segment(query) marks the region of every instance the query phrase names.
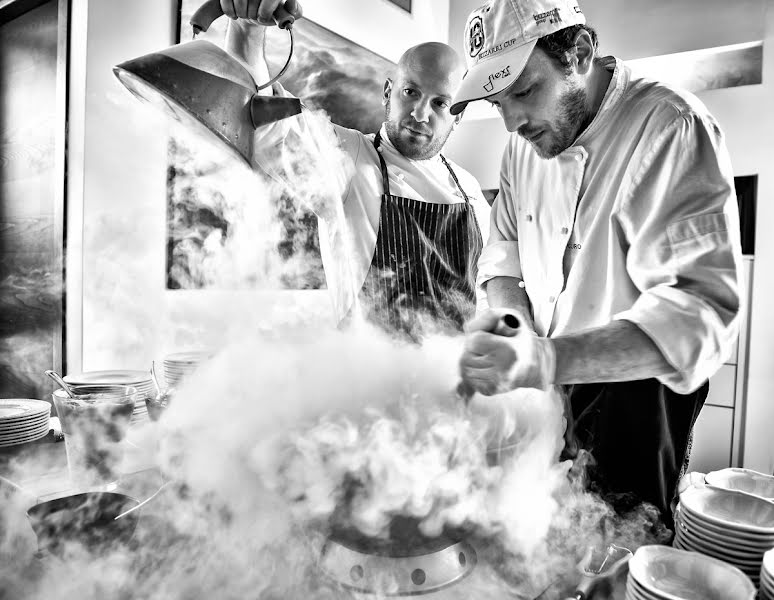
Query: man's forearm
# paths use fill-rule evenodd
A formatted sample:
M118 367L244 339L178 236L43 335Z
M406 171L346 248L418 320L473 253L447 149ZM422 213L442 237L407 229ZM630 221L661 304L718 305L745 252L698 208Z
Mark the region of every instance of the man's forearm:
M225 38L224 49L232 56L238 59L249 71L257 84L264 83L270 79L269 71L265 58L265 39L266 27L249 23L243 20L230 20ZM259 93L271 96L272 90L268 88Z
M486 282L485 287L489 307L494 308L509 308L514 309L522 315L531 329L534 330L534 323L529 299L524 288L520 286L521 280L514 277L508 277L503 276L496 277Z
M619 320L602 327L574 334L552 338L556 352L556 374L554 383L559 384L586 383L599 383L647 379L674 372L674 368L665 360L662 353L651 339L636 325L630 321Z

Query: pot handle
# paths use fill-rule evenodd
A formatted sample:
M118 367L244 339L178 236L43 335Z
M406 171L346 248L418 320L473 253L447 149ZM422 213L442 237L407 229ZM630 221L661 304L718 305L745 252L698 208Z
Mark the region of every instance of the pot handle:
M206 0L197 10L191 18L190 23L194 31L194 36L202 32L206 32L214 21L224 14L220 6L219 0ZM273 23L260 22L265 25L275 24L282 29L290 29L295 21L295 17L286 10L282 4L275 11L273 15Z

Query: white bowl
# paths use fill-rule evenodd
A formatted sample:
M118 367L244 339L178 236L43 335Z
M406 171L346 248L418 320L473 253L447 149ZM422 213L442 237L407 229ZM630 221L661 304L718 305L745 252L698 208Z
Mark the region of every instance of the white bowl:
M762 570L766 572L767 576L772 580L774 580L774 547L772 549L764 553L762 564Z
M693 533L692 531L686 531L681 524L677 529L675 540L680 542L684 548L712 556L738 566L753 566L759 569L762 561L763 551L749 551L721 541L710 542Z
M756 471L740 468L728 468L708 473L705 478L707 483L714 486L749 493L769 499L774 499L774 476L767 475Z
M755 495L737 491L720 488L702 486L688 488L680 494L681 509L705 521L719 525L734 531L757 533L767 536L774 535L774 503Z
M774 538L751 538L752 534L745 536L731 532L723 527L704 522L682 511L678 511L678 516L676 523L683 533L688 533L692 536L699 537L702 541L712 544L719 544L749 553L756 553L760 555L767 550L774 547Z
M751 600L755 598L756 590L751 580L738 569L719 560L693 552L689 552L665 546L649 545L640 547L631 559L629 569L632 576L650 595L667 600Z

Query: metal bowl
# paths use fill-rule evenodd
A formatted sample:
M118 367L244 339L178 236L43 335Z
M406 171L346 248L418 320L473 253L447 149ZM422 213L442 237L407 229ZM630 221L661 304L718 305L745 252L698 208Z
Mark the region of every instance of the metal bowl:
M101 552L113 545L124 544L132 538L139 518L139 511L135 511L117 520L116 516L139 504L138 500L123 494L108 492L86 492L78 494L66 496L34 505L27 510L27 516L37 537L39 549L48 551L61 557L69 546L77 544L92 552Z

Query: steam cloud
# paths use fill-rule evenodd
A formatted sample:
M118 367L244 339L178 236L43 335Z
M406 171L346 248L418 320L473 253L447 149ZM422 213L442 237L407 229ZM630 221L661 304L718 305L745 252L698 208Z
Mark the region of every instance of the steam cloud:
M105 333L100 340L115 369L135 351L159 355L165 344L189 342L211 346L217 353L181 386L161 421L135 433L153 450L169 486L145 508L131 543L94 556L78 545L70 546L65 558L35 555L35 539L23 512L33 501L26 494L4 489L0 511L0 598L138 598L166 600L197 598L348 598L350 593L325 577L318 568L321 549L334 524L343 523L373 538L385 537L394 516L413 516L426 536L434 536L449 528L464 531L480 554L475 576L448 590L449 597L534 597L553 581L573 571L586 546L618 542L633 548L650 540L653 514L645 510L625 522L597 498L584 492L571 464L558 462L564 428L561 399L555 392L519 391L489 399L477 397L466 408L453 393L463 337L432 336L419 345L397 342L363 323L341 332L310 317L299 301L275 300L268 310L256 310L253 296L215 294L208 297L213 303L185 309L164 304L149 307L132 292L144 266L119 251L128 224L105 214L98 233L107 250L98 260L124 273L87 294L130 318L137 330ZM274 274L272 256L259 253L252 245L273 240L277 225L269 217L261 195L278 192L267 180L231 174L226 181L197 178L196 185L217 187L242 230L235 227L207 267L218 281L234 282L257 265L268 286ZM320 151L324 130L282 167L298 174L299 191L321 211L332 210L331 223L341 228L339 192L325 174L342 163L336 151ZM309 157L330 162L321 172L310 167ZM32 467L21 460L15 467L20 478Z
M2 589L13 590L16 598L41 598L64 593L85 599L110 597L177 598L347 598L349 593L324 577L318 567L321 549L335 517L369 536L385 536L390 518L400 514L416 517L424 534L432 537L448 527L465 531L476 544L481 557L473 594L498 591L498 597L526 597L572 569L586 546L611 541L643 542L647 521L622 523L597 499L575 488L566 474L570 465L557 462L562 430L561 398L552 393L524 391L489 399L478 398L466 409L452 393L461 338L436 337L421 346L398 343L367 327L345 332L330 329L286 326L259 335L250 334L222 349L185 383L158 425L148 425L162 445L159 459L167 478L175 482L145 508L131 547L95 557L74 546L64 562L51 556L30 566L35 541L23 518L24 503L2 504ZM504 447L499 464L487 463L486 452L494 447ZM346 493L356 478L357 494Z

